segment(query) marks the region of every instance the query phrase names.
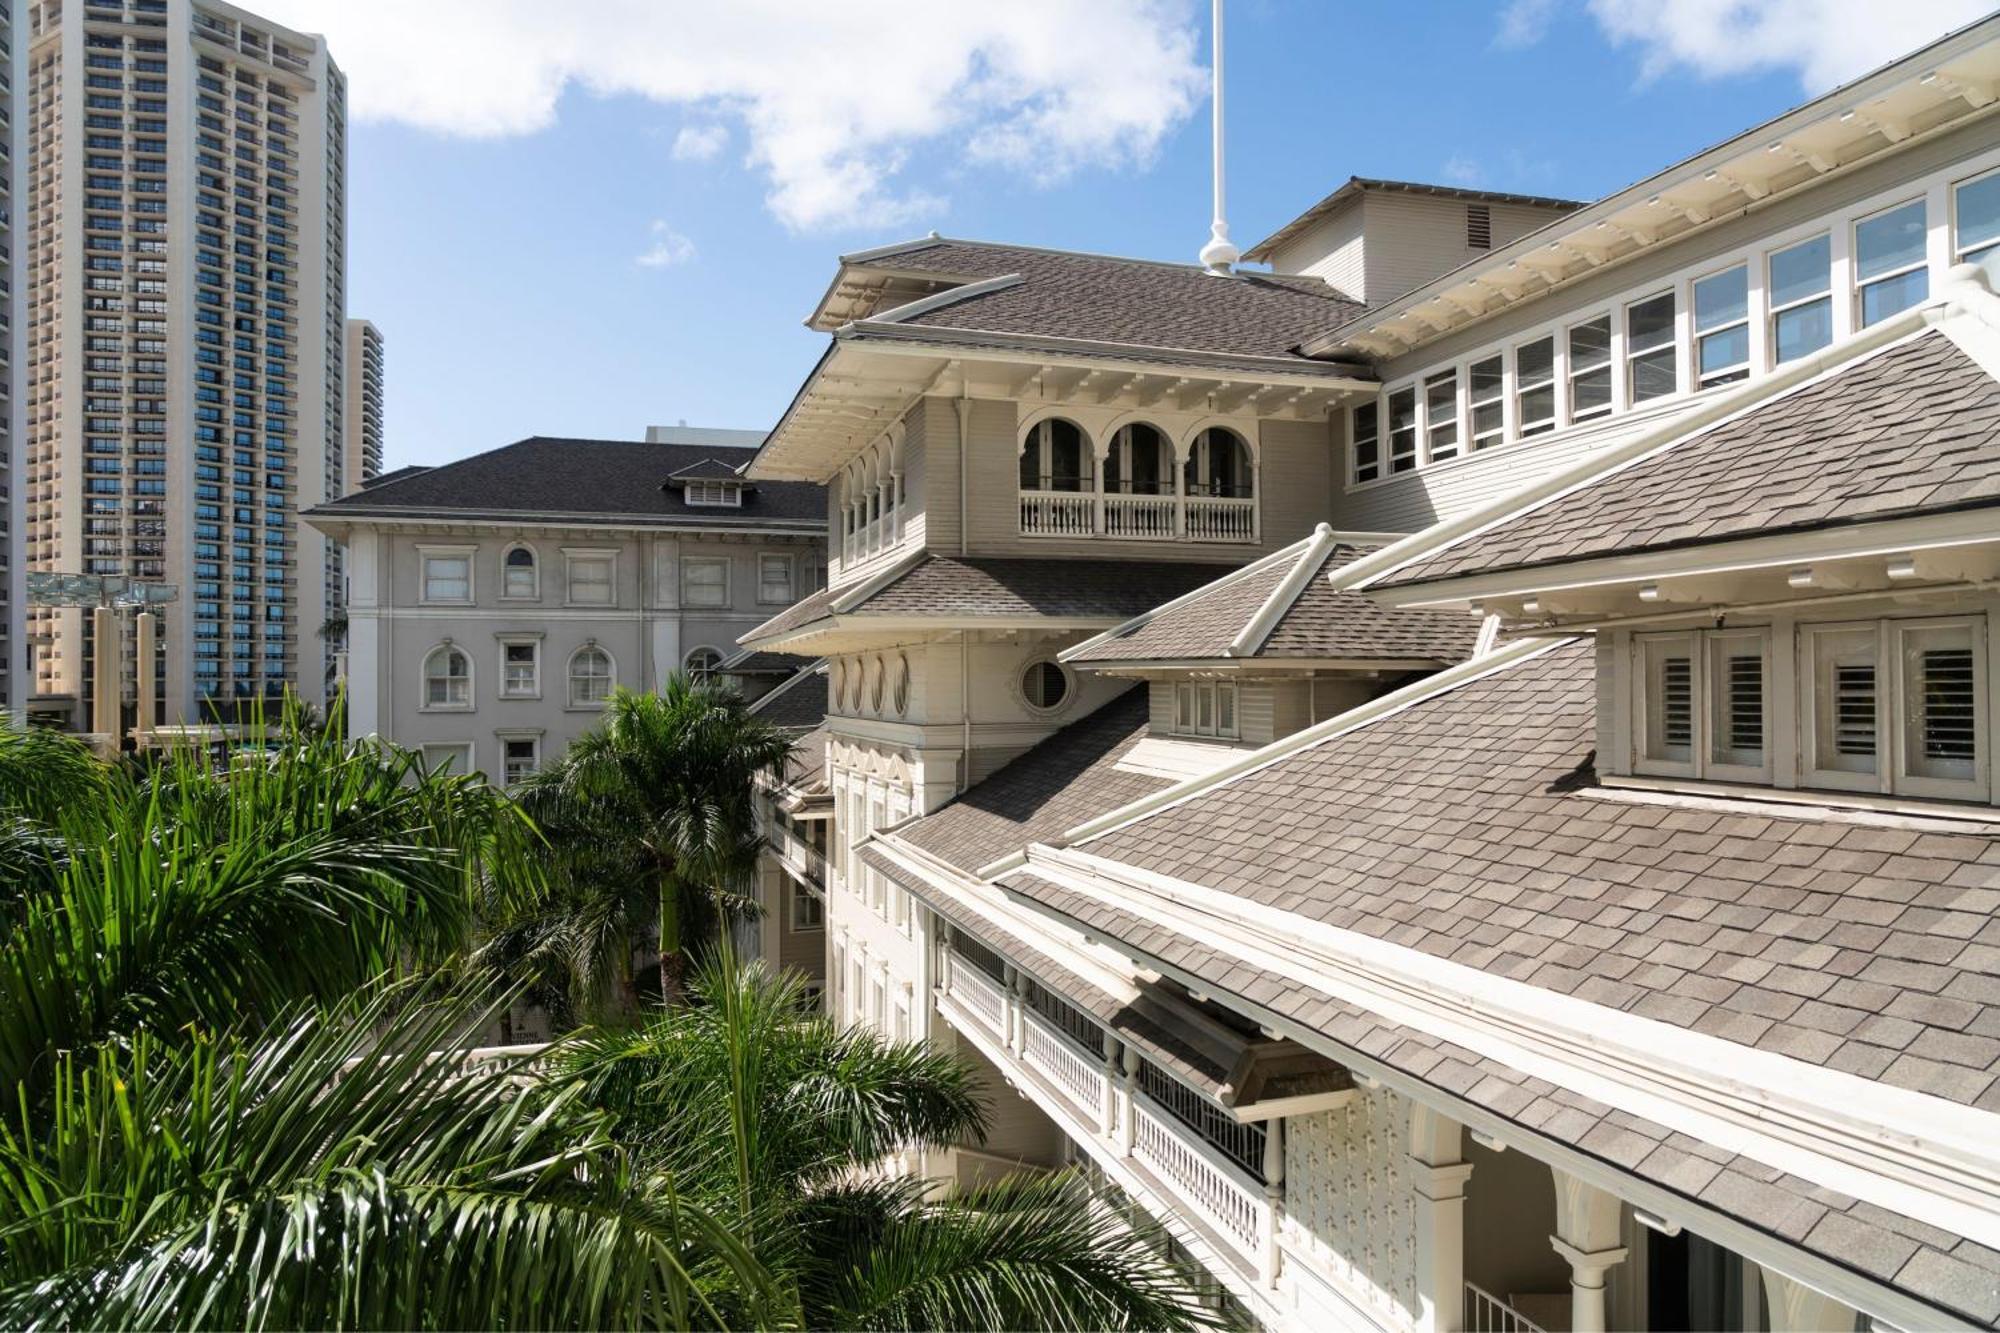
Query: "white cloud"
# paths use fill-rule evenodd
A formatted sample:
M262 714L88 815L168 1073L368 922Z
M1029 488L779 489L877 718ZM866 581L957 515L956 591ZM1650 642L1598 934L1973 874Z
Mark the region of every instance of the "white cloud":
M676 161L706 161L715 157L727 145L729 134L727 127L720 124L685 126L678 131L670 153Z
M1477 161L1462 153L1454 153L1441 167L1440 174L1447 183L1469 188L1478 186L1485 179L1485 172Z
M640 266L655 268L668 267L689 261L695 256L695 246L691 239L675 230L665 220L654 220L650 226L651 245L635 259Z
M1556 0L1511 0L1502 10L1495 38L1496 45L1505 48L1521 48L1533 46L1545 36L1556 9Z
M444 134L489 138L531 133L551 125L565 89L643 97L743 129L750 163L769 178L768 205L794 230L881 224L939 210L945 201L900 176L916 150L928 146L1049 182L1079 169L1144 164L1201 103L1205 80L1192 0L1017 0L940 4L930 0L731 0L727 4L671 5L652 0L594 0L588 4L551 4L543 0L266 0L259 11L299 29L323 32L350 81L350 104L357 119L397 121Z
M1588 0L1589 11L1613 43L1638 47L1644 76L1653 77L1682 66L1705 78L1789 69L1796 71L1803 91L1814 96L1985 15L1987 0Z

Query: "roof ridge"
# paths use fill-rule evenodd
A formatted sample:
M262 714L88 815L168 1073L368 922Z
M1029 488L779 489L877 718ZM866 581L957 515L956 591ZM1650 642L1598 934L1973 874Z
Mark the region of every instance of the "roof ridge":
M1006 250L1033 254L1171 269L1206 276L1215 276L1199 262L1176 261L1093 251L933 234L922 240L886 246L839 257L842 264L868 265L898 254L910 253L945 245L954 245L986 250ZM1319 283L1327 294L1351 304L1361 304L1316 275L1280 273L1258 270L1233 274L1236 278L1272 280L1287 284ZM1321 293L1304 286L1287 287L1313 296Z

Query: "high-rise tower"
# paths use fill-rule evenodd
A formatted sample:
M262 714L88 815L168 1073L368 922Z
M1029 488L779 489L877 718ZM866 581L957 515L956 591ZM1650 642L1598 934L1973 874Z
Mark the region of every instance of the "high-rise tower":
M289 31L218 0L31 0L21 145L28 173L23 367L26 516L23 551L28 567L177 584L178 599L165 606L156 660L136 664L128 635L119 655L123 698L134 699L137 670L155 673L160 720L194 719L209 698L230 706L292 686L311 700L324 694L326 648L318 633L338 577L327 542L299 526L298 512L339 488L344 415L345 83L320 38ZM89 699L98 668L82 610L29 610L41 649L33 672L36 692Z
M346 322L346 373L345 472L343 493L353 491L381 474L384 462L383 378L384 372L384 343L379 329L367 319L350 318Z

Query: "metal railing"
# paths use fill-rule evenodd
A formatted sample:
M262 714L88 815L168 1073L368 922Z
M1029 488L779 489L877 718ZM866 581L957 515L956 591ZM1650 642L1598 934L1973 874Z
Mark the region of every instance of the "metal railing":
M1465 1285L1463 1326L1467 1333L1544 1333L1543 1329L1506 1302L1469 1280Z

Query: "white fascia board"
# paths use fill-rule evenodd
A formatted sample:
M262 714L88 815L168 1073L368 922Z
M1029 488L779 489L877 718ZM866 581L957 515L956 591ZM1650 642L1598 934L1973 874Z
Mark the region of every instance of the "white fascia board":
M1483 657L1471 658L1255 750L1205 776L1172 786L1069 829L1059 839L1062 846L1075 846L1192 799L1318 745L1387 718L1461 686L1515 666L1573 641L1573 635L1555 639L1519 640L1499 647Z
M1603 1160L1409 1074L1372 1053L1345 1044L1265 1005L1231 994L1228 1006L1277 1034L1374 1079L1405 1098L1509 1144L1523 1147L1530 1155L1663 1218L1686 1225L1712 1241L1903 1329L1949 1326L1942 1311L1904 1291L1774 1237L1769 1232ZM1226 992L1214 979L1120 941L1118 945L1140 965L1195 991ZM1024 907L1091 934L1083 924L1011 888L1008 894Z
M1366 589L1390 606L1417 605L1417 598L1444 600L1441 590L1459 581L1451 577L1393 588L1372 586L1399 569L1448 550L1589 487L1840 370L1929 331L1943 317L1944 303L1935 302L1900 313L1820 352L1790 364L1760 380L1755 380L1534 483L1417 533L1389 547L1328 572L1335 588Z
M1029 871L1219 951L1257 970L1455 1044L1520 1071L1783 1171L1992 1246L2000 1245L2000 1115L1575 998L1169 876L1079 851L1037 847L1030 855Z
M873 318L844 325L834 336L841 342L865 342L871 352L976 361L1062 363L1066 356L1090 367L1164 377L1176 374L1240 382L1248 378L1270 385L1337 392L1379 390L1379 380L1299 369L1301 365L1342 364L1238 353L1225 353L1049 335L925 325L885 324Z

